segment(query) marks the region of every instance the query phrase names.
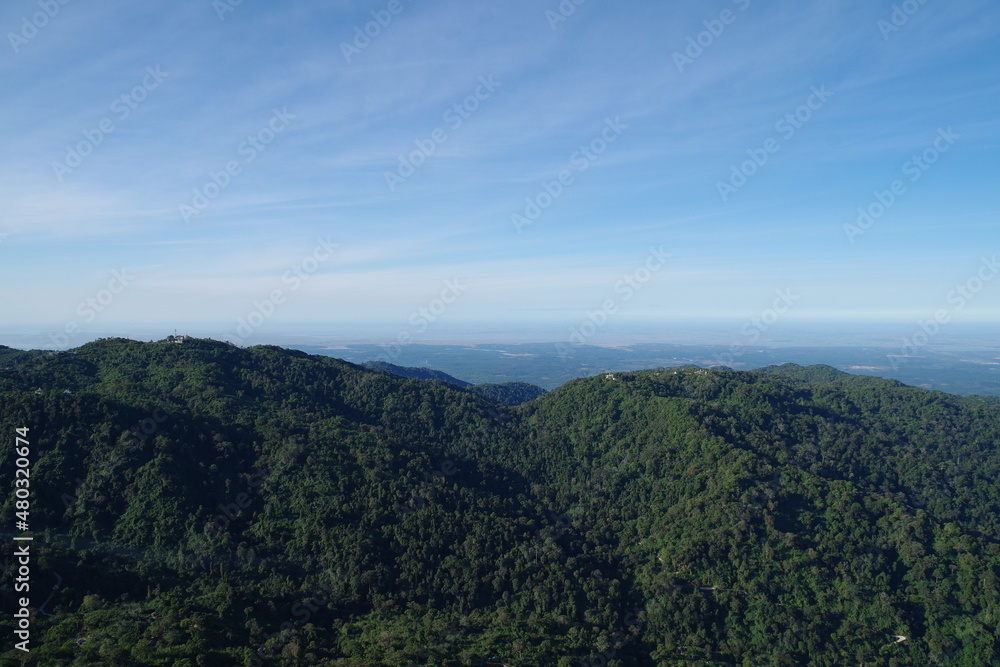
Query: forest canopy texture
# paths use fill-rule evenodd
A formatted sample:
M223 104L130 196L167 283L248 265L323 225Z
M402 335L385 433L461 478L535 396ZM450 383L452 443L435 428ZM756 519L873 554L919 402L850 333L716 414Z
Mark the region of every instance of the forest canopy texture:
M557 665L999 665L1000 573L1000 401L948 395L821 367L778 366L751 372L687 367L614 374L576 380L541 396L529 386L465 387L269 346L242 348L210 340L170 339L154 344L107 338L61 354L0 348L0 451L4 484L3 665ZM13 650L15 497L15 433L26 427L31 445L31 653Z

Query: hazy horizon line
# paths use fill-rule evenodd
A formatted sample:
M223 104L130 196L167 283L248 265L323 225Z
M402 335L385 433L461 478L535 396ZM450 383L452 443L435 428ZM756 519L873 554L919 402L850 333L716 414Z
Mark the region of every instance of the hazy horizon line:
M23 350L37 349L49 351L69 350L101 338L126 338L145 341L162 340L173 334L230 342L243 347L258 345L336 347L397 345L401 346L558 345L605 347L624 347L641 345L716 346L740 345L749 348L824 347L897 347L915 342L919 348L980 350L999 349L996 339L997 326L989 323L953 323L936 327L934 322L860 322L838 321L800 323L769 327L760 323L702 320L695 322L671 322L659 327L602 327L579 325L526 326L519 329L486 325L450 327L419 333L412 327L393 325L320 326L312 324L295 327L284 326L280 331L221 331L215 326L194 323L169 327L143 324L124 325L113 330L78 330L68 333L57 328L34 325L9 326L0 331L0 345Z

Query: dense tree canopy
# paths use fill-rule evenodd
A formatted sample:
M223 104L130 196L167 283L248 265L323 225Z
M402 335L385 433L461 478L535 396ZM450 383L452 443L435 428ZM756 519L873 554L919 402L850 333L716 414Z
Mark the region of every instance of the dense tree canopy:
M522 405L516 387L479 392L268 346L244 349L206 339L148 343L106 338L62 354L0 350L0 445L4 478L12 487L15 428L30 427L33 532L32 651L3 653L1 664L68 665L591 665L987 665L1000 663L998 577L1000 573L1000 405L816 367L781 366L755 371L662 369L577 380ZM10 638L13 607L10 561L5 574L3 632ZM14 494L3 495L4 517L14 517Z

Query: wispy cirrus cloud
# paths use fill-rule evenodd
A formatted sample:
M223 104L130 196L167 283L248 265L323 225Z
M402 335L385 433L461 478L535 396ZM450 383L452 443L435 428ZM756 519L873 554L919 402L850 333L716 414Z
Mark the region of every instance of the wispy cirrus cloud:
M0 234L0 280L15 285L25 265L46 266L43 277L0 299L0 308L16 313L64 285L70 291L115 267L136 266L143 271L117 315L123 322L177 318L227 322L317 239L328 234L341 245L338 261L322 267L289 308L286 322L325 321L330 307L347 308L360 321L404 316L442 280L465 274L479 287L463 296L463 318L578 307L600 298L607 277L651 244L665 244L676 258L667 282L643 293L646 312L741 318L754 299L786 285L814 295L797 312L888 314L898 319L931 303L988 241L997 210L995 153L1000 137L994 46L1000 27L1000 9L982 0L926 6L887 40L876 25L892 4L845 1L752 3L681 73L671 57L723 10L746 3L586 3L554 32L537 2L411 3L349 64L340 49L373 8L348 2L239 5L221 21L210 4L138 4L115 0L100 7L71 3L19 53L0 51L0 75L9 83L0 116ZM854 250L839 244L841 227L936 131L952 125L964 137ZM608 118L620 117L629 127L523 235L514 234L509 218L551 181ZM834 95L729 202L720 201L715 184L775 132L775 123L800 105L812 87L826 85ZM390 192L384 175L438 127L448 136L403 185ZM116 125L73 172L59 180L52 166L107 117ZM178 209L234 159L241 168L209 205L187 224ZM169 75L122 119L110 106L141 83L147 67L159 67ZM455 128L444 119L448 110L471 94L484 75L502 84ZM240 146L263 130L277 107L295 118L249 161ZM0 27L16 27L31 3L0 7ZM948 258L939 266L914 265L913 256L932 251Z

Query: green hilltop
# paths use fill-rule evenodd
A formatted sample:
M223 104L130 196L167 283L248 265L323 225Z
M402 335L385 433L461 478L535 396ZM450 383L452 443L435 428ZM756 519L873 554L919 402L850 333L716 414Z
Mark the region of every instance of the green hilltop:
M822 368L779 366L749 372L691 367L608 374L573 381L517 406L498 396L270 346L244 348L205 339L180 339L149 343L106 338L60 354L0 352L0 428L5 479L13 480L15 428L30 427L33 545L31 654L7 651L0 664L58 665L604 665L988 665L1000 662L997 631L1000 560L1000 405ZM14 493L3 498L4 516L14 517ZM0 623L11 637L12 615L6 613Z

